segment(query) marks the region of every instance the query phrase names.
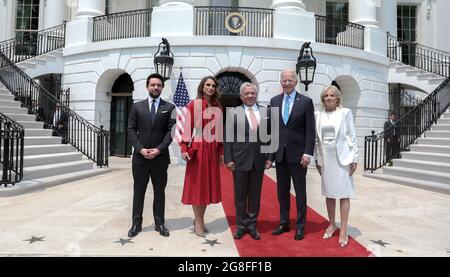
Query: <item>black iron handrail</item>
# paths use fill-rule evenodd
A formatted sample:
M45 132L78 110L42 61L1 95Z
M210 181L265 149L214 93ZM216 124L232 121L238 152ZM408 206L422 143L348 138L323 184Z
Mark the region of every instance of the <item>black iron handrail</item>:
M64 47L65 45L65 37L66 23L65 21L60 25L39 31L23 32L21 37L0 42L0 50L8 59L14 63L17 63ZM7 66L6 64L0 63L0 67Z
M355 48L364 50L364 26L359 24L354 23L335 19L335 18L318 15L315 15L316 21L316 42L338 45L342 46Z
M96 162L98 167L108 166L109 146L109 132L103 129L103 126L97 127L92 124L73 111L66 105L32 79L4 55L0 51L0 62L7 65L0 69L0 80L15 97L15 100L21 100L22 106L28 108L28 113L43 116L39 119L45 122L44 126L58 129L64 143L69 143L85 155L90 159Z
M272 9L241 7L203 6L197 6L195 9L195 35L210 35L233 36L264 37L269 38L273 37L273 18L274 10ZM227 17L231 15L231 16L239 14L242 17L236 16L236 22ZM230 20L229 25L227 30L226 22L228 18ZM232 25L234 21L236 25Z
M450 53L436 49L414 42L403 40L393 36L388 31L387 36L387 55L390 59L402 62L403 63L438 75L443 77L450 78Z
M364 144L365 149L364 162L364 170L373 172L390 162L390 158L396 158L400 157L400 152L407 151L410 145L434 124L436 123L438 118L450 107L450 79L446 79L445 81L413 109L400 118L395 124L378 134L372 131L372 135L366 136ZM398 135L397 141L392 141L389 147L387 139L392 132L394 132L394 128Z
M13 185L21 181L23 177L23 167L24 145L24 130L23 126L13 120L0 112L0 161L2 176L0 184L6 186L10 184Z
M93 30L93 42L105 41L128 38L146 37L150 37L151 21L152 9L142 9L140 10L133 10L94 17Z

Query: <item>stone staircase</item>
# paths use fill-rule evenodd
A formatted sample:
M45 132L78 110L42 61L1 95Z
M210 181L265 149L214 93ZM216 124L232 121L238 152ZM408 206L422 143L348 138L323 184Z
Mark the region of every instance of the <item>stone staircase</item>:
M448 194L450 194L450 112L448 109L433 127L432 126L430 131L426 131L420 138L418 138L415 144L410 145L410 151L401 153L401 159L393 159L393 166L387 166L383 167L383 173L364 173L365 176L416 187Z
M16 65L29 76L32 78L43 75L48 74L57 73L62 75L64 67L63 49L58 49L39 56L33 57L21 62L18 62Z
M43 129L43 122L37 122L34 115L29 115L26 108L21 108L21 103L18 101L14 101L14 96L0 83L0 111L23 126L25 128L24 151L24 174L23 181L14 186L0 189L0 196L8 196L34 190L40 189L44 186L49 186L93 176L111 171L111 168L97 168L94 162L88 159L69 144L61 144L62 137L52 136L52 129Z
M408 84L419 88L428 93L430 93L436 89L446 78L430 72L408 65L406 65L401 62L394 60L390 60L389 64L389 68L388 83L397 83Z

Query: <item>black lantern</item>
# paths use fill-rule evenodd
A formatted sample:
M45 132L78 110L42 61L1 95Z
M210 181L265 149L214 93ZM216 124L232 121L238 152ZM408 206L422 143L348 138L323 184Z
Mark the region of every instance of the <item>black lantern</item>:
M166 80L170 79L171 74L174 61L173 54L170 50L170 45L166 38L162 38L162 42L160 43L158 47L158 51L154 54L154 64L156 72L157 73L163 76L164 80Z
M313 54L312 47L311 49L310 44L311 42L305 42L302 47L300 51L300 53L296 66L296 71L300 78L300 82L304 84L305 85L305 89L307 92L308 88L308 85L313 82L316 66L316 59Z

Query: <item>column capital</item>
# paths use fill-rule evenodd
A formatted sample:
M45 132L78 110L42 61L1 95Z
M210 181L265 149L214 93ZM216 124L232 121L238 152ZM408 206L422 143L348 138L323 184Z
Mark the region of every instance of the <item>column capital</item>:
M305 5L303 2L303 0L272 0L272 3L271 8L276 9L280 8L283 9L290 9L305 10Z

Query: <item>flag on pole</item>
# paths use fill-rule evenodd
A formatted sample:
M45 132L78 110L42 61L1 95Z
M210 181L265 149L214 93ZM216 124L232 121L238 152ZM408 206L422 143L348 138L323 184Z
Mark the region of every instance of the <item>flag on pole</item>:
M181 72L178 81L173 100L176 107L177 115L175 134L174 138L179 144L182 140L182 135L183 135L186 118L185 119L186 111L186 106L190 101L188 92Z

